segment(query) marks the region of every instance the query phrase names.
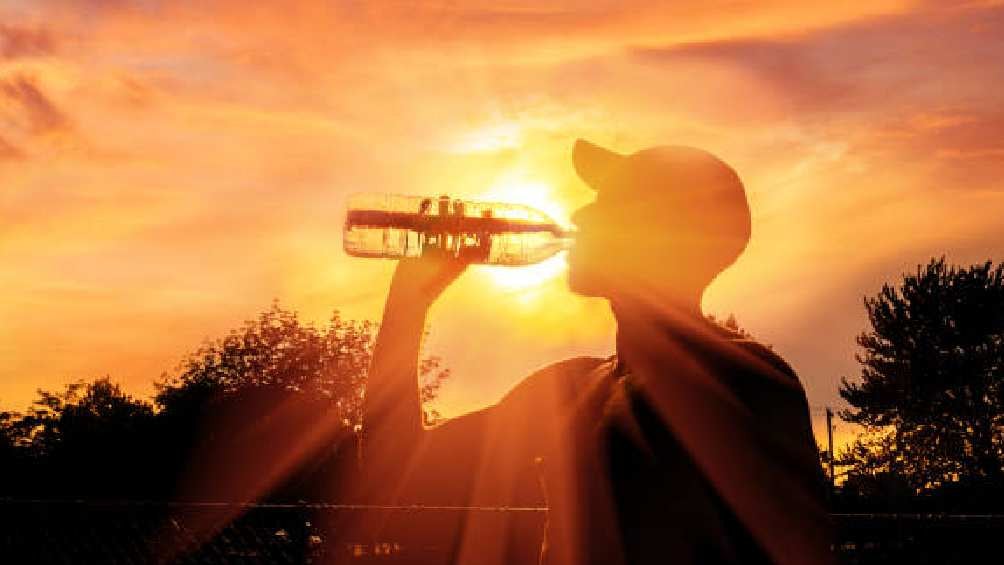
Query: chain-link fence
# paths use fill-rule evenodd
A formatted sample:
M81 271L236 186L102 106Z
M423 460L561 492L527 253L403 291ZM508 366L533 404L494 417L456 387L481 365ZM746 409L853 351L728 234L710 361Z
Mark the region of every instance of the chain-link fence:
M956 565L1001 562L999 540L1004 531L1004 514L921 514L917 513L883 514L832 514L836 536L835 550L841 562L850 565L906 564L911 565Z
M542 532L547 511L543 508L384 507L329 504L247 504L0 500L0 563L87 564L131 564L164 563L192 564L375 563L446 564L457 556L456 533L460 524L474 514L481 520L499 520L531 532ZM834 549L843 564L907 563L913 565L987 562L987 556L995 555L997 538L1004 532L1004 515L884 514L834 514L837 537ZM350 525L376 514L381 521L384 540L353 539Z
M504 530L520 529L539 534L543 532L546 508L375 506L331 504L254 504L5 500L0 502L0 563L117 564L175 563L182 564L383 563L448 564L456 553L456 534L473 519L482 522L505 522ZM381 536L378 540L356 538L353 526L363 520L379 521Z

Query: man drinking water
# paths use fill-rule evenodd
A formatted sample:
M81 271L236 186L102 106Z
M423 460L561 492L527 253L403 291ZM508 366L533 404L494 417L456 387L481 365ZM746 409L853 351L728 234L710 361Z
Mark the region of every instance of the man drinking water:
M466 268L463 260L435 257L401 260L395 272L375 348L364 404L362 458L368 500L384 503L471 506L548 506L545 538L514 523L485 522L472 514L456 525L453 561L459 563L637 564L642 563L821 563L831 562L823 484L804 391L792 369L768 348L708 321L699 308L704 291L714 278L737 259L750 238L750 214L743 185L732 168L703 150L680 146L655 147L624 156L579 139L572 153L578 175L598 193L595 200L572 215L579 232L568 257L570 289L580 295L607 298L617 322L616 355L606 359L580 357L555 363L527 377L494 406L427 428L423 421L416 371L427 309Z

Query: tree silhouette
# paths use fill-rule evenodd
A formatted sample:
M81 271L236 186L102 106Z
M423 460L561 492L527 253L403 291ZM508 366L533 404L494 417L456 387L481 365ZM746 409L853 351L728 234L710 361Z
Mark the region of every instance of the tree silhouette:
M848 482L855 488L866 490L869 480L871 485L905 483L916 492L929 491L955 483L974 487L1002 484L1004 464L1002 433L1004 422L1004 265L981 264L965 268L947 265L943 256L905 276L898 287L886 284L877 296L864 299L872 329L856 338L864 352L856 357L862 368L859 381L842 380L840 395L853 407L841 412L841 418L864 426L867 432L842 455L842 462L851 466Z
M57 392L41 390L32 405L22 413L0 412L0 466L9 480L0 481L0 494L9 496L123 498L159 499L186 496L205 499L324 498L335 496L329 484L354 454L354 441L371 354L374 324L342 319L336 311L322 328L301 322L296 314L275 303L267 310L221 338L206 343L184 358L174 373L161 375L153 403L131 397L108 378L76 382ZM424 401L432 400L449 374L437 357L428 357L420 365ZM430 409L426 418L433 421L438 415Z
M356 455L355 432L361 421L361 406L372 349L374 328L373 323L343 320L336 311L324 328L302 323L296 314L273 303L271 308L219 340L207 343L184 359L175 374L163 377L155 397L163 447L174 455L171 474L180 478L180 496L202 499L329 499L337 496L336 478L350 473ZM420 364L424 401L432 400L448 373L433 356ZM430 411L427 419L438 416Z
M19 439L21 435L19 428L19 424L21 419L19 414L7 411L0 411L0 464L6 463L7 470L15 469L20 467L20 456L24 450L21 448Z
M301 323L297 315L274 302L270 308L223 338L207 343L184 359L175 375L163 375L155 400L161 412L171 414L175 412L184 413L211 400L260 390L301 394L327 402L343 425L350 428L359 424L362 398L370 359L375 326L372 322L343 320L336 310L324 329ZM420 365L420 376L423 380L423 401L432 400L449 374L448 370L440 370L440 358L428 357ZM434 419L439 415L430 411L427 418Z
M22 472L20 487L37 496L84 495L105 497L136 495L144 489L136 472L138 462L147 461L147 440L153 419L153 410L150 404L127 395L106 377L88 383L81 381L69 385L61 392L38 391L38 398L24 415L8 416L5 433L16 452L12 453L15 470Z
M119 385L112 382L107 376L89 383L81 381L68 385L62 394L38 390L39 399L35 401L24 423L36 452L42 455L64 455L80 446L88 445L90 449L106 446L114 439L141 431L153 415L152 407L147 403L133 398L122 391Z

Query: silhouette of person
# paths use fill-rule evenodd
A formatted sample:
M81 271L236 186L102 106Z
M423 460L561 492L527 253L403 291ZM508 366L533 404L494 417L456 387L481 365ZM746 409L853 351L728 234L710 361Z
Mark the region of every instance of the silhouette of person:
M380 503L519 507L546 504L548 509L544 534L525 523L471 510L451 525L453 563L641 564L646 563L824 563L831 561L824 483L811 428L805 393L791 367L769 349L710 321L700 311L701 296L712 280L739 257L750 237L750 214L743 186L735 171L711 154L691 147L663 146L624 156L579 139L572 150L577 175L598 192L595 200L572 215L579 232L568 257L570 289L578 294L608 299L617 323L616 354L606 359L580 357L553 364L528 376L494 406L428 428L424 426L416 370L427 309L467 265L454 259L430 257L401 261L394 275L374 353L364 403L362 452L365 500Z

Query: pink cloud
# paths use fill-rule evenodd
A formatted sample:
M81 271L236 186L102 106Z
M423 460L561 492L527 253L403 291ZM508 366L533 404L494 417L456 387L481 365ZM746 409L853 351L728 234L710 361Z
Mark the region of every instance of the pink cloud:
M11 143L0 137L0 161L9 160L14 160L22 158L24 155L22 151Z
M9 105L19 109L18 115L14 116L15 120L23 123L28 131L35 134L40 134L55 131L65 131L71 128L70 120L40 89L33 79L24 75L19 75L6 79L0 79L0 96L7 101Z
M47 55L55 52L56 41L48 31L42 28L22 27L0 24L0 58L6 58L11 59L24 56Z
M860 21L818 31L770 38L735 39L629 50L629 56L639 64L670 74L689 65L731 69L748 80L729 83L735 89L724 96L744 103L710 108L693 105L710 119L724 123L736 116L765 125L787 122L812 131L818 137L847 144L851 153L890 166L895 163L928 169L937 160L932 184L1000 188L1002 115L997 91L1004 80L1004 6L972 6L954 9L938 9ZM699 103L722 94L711 91L696 99ZM681 87L685 92L706 87L702 85ZM756 105L767 93L770 105Z

